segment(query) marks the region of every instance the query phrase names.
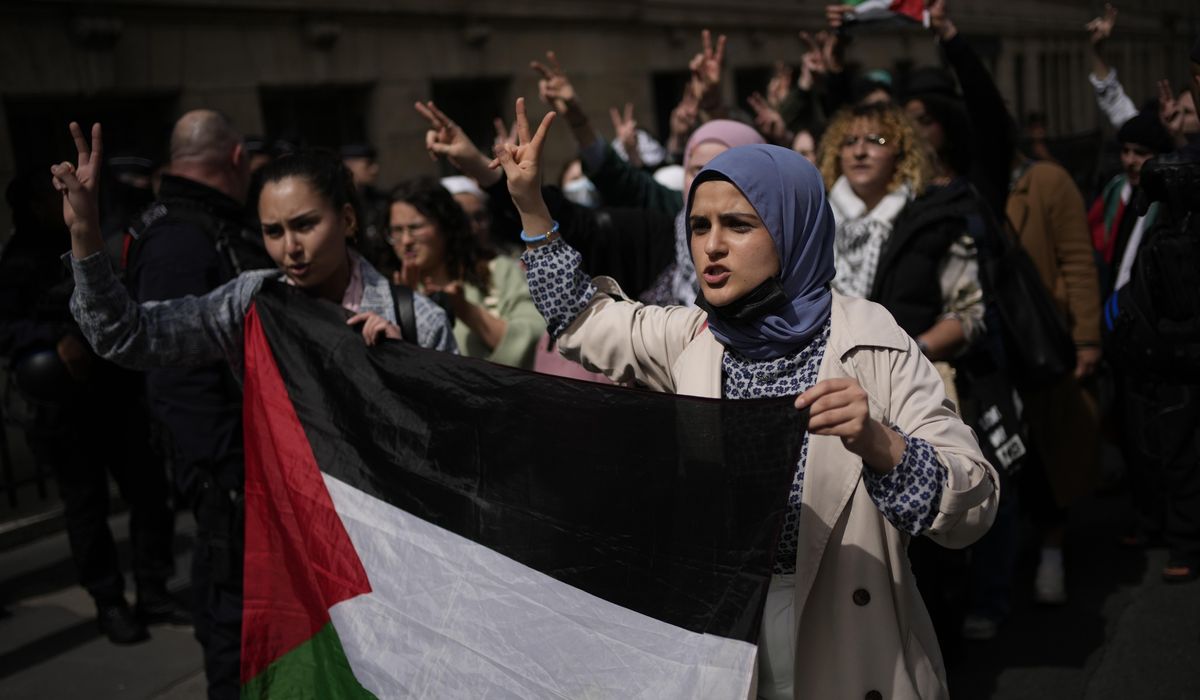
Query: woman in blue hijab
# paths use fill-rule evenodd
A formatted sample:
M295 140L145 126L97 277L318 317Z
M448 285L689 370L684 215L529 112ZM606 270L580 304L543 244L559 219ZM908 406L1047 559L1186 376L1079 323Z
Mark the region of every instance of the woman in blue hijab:
M530 136L522 102L518 100L519 144L498 149L494 166L504 168L513 200L522 216L530 291L563 355L623 383L671 393L729 399L795 396L797 409L807 409L808 421L779 543L760 634L757 696L766 698L835 697L946 698L946 676L934 633L904 554L910 537L924 536L950 547L965 547L988 530L998 497L997 476L946 398L938 373L882 306L832 293L834 223L820 174L806 159L787 149L765 145L735 147L714 158L694 180L685 205L690 246L700 284L699 308L646 306L629 300L610 278L588 278L579 268L580 255L560 238L540 195L540 149L553 114Z

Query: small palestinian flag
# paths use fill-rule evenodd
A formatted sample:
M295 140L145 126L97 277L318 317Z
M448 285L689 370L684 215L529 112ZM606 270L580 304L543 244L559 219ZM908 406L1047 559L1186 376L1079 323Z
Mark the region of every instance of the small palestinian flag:
M271 283L259 294L245 324L246 541L241 679L245 698L427 697L432 698L745 698L751 689L761 612L781 517L800 443L800 424L790 399L733 402L679 397L539 375L394 342L368 349L338 306L306 298L294 289Z
M894 19L906 22L910 21L920 23L928 27L929 20L925 0L846 0L845 4L852 6L853 10L847 14L847 20L866 22Z

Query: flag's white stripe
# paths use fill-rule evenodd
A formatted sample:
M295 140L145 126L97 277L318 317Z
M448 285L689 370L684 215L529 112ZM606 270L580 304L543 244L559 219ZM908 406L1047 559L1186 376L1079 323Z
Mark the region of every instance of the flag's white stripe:
M459 698L747 698L757 651L755 645L716 636L695 633L602 600L372 497L325 474L328 490L370 579L374 593L337 604L330 613L356 677L368 689L382 697Z

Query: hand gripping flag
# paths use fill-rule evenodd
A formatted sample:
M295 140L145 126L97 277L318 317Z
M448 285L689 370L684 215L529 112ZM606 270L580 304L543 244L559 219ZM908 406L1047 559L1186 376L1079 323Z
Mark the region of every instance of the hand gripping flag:
M779 526L800 444L800 421L790 399L736 402L678 397L540 375L393 342L368 349L337 307L271 283L257 297L245 323L246 540L242 656L243 698L427 697L432 698L744 698L751 688L759 623Z

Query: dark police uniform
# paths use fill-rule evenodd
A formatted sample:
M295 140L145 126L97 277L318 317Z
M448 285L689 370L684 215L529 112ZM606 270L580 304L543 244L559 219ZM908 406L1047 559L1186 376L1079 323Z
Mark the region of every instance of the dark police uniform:
M240 388L225 362L198 368L163 368L146 372L151 411L170 437L177 487L192 506L197 520L197 540L192 562L192 583L196 638L203 645L210 698L236 698L239 694L241 601L243 456ZM262 246L260 233L252 228L244 206L221 192L186 178L164 175L158 200L144 212L127 245L126 285L139 302L205 294L248 269L274 267Z

